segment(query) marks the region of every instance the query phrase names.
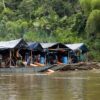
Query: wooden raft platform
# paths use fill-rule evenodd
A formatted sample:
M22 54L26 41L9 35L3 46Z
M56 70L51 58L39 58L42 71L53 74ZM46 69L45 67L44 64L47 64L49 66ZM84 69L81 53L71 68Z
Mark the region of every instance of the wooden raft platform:
M36 67L18 67L20 68L16 67L4 68L0 68L0 73L28 73L41 72L46 71L51 68L55 66L53 65L46 65L48 66L38 67L40 66Z
M100 69L100 63L93 62L91 63L87 62L89 63L82 63L72 64L60 65L52 68L50 69L56 71L59 70L63 71L72 70L89 70L96 69Z
M86 63L82 63L70 64L60 64L48 65L40 67L39 66L37 67L21 67L17 68L19 67L4 68L0 68L0 73L4 72L5 73L26 73L41 72L45 72L49 70L47 69L50 69L54 71L61 71L76 70L89 70L96 69L100 69L100 63L94 62L91 63L87 62Z

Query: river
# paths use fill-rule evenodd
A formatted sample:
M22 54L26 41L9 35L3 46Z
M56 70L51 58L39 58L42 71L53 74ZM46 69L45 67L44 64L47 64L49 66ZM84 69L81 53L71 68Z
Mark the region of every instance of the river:
M92 71L75 71L59 72L55 72L51 74L39 73L34 74L32 73L28 74L30 73L17 74L11 73L13 74L1 73L0 76L0 100L100 100L100 71L94 70Z

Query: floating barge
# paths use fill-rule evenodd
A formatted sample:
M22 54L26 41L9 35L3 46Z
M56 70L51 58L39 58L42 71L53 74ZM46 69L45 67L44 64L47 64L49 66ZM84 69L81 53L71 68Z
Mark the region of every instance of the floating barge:
M47 43L29 42L27 43L25 40L21 39L16 39L18 40L5 41L1 41L0 44L0 73L3 72L15 73L17 72L24 73L30 72L28 73L35 72L44 72L49 70L47 69L55 70L53 71L61 70L59 71L76 70L85 70L92 69L92 67L90 67L94 64L85 63L85 60L86 61L88 61L87 56L88 49L84 44L84 43L69 44L57 43ZM79 63L83 61L84 63L83 63ZM97 66L96 64L95 66ZM95 68L94 66L93 68Z
M0 73L34 73L47 71L48 69L52 69L50 68L57 66L55 65L46 65L48 66L38 67L40 66L36 67L16 67L4 68L0 68Z
M55 71L62 71L77 70L89 70L96 69L100 69L100 63L93 62L91 63L87 62L89 63L83 63L69 64L60 64L56 65L58 64L44 66L40 67L39 66L37 67L17 67L19 68L15 67L5 68L0 68L0 73L34 73L43 72L47 72L48 70L49 69Z
M58 71L62 71L75 70L89 70L96 69L100 69L100 63L94 62L88 63L90 62L83 62L83 63L69 64L64 65L60 66L61 65L53 67L52 66L51 70Z

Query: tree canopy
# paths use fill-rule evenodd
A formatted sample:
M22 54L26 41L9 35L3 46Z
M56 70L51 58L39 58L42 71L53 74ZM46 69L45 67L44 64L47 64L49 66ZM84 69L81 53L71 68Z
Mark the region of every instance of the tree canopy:
M27 40L28 41L50 42L61 42L66 43L83 42L87 43L93 50L93 46L96 44L99 44L98 41L100 37L99 32L100 34L100 0L0 0L0 40L7 40L19 38L23 38ZM97 47L94 48L98 50L96 51L99 51Z

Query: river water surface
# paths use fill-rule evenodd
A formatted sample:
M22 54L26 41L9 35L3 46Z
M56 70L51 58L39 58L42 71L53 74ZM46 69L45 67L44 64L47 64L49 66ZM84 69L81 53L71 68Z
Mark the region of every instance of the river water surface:
M0 76L0 100L100 100L100 71L70 71L68 72L56 72L52 74L47 75L47 74L38 73L36 74L30 73L32 74L25 73L27 74L17 74L11 73L13 74L1 73Z

